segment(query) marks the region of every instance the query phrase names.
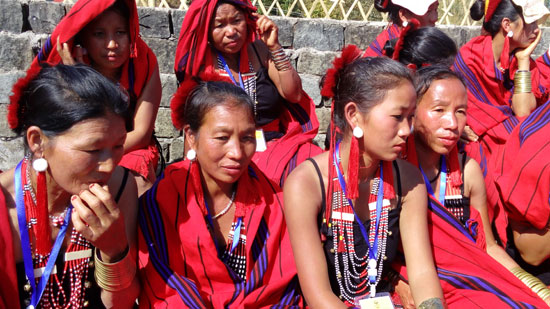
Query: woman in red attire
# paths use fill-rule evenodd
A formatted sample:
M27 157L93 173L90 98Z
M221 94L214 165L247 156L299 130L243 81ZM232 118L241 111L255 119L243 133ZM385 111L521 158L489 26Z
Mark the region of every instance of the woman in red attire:
M138 184L138 190L140 194L150 187L156 178L155 174L159 158L159 153L153 135L155 121L161 98L161 84L156 56L140 37L137 10L135 0L79 0L56 27L31 65L31 70L43 63L55 64L62 63L69 65L79 62L88 64L115 83L126 89L130 97L130 115L128 121L133 124L124 145L124 156L119 164L132 171Z
M140 289L136 273L136 253L137 195L135 182L126 169L117 166L122 156L127 129L125 118L128 112L128 96L109 80L88 66L82 65L69 66L58 65L54 67L46 66L21 80L15 85L9 108L8 121L14 133L23 137L26 155L17 166L0 174L0 260L2 264L0 272L0 308L99 308L104 307L129 308L134 304Z
M437 9L439 5L438 0L376 0L374 3L376 9L381 12L388 13L391 22L383 32L379 34L377 38L373 41L365 51L364 57L375 57L383 55L384 46L388 40L396 39L404 28L412 18L417 19L420 23L420 27L433 27L437 21L438 17Z
M244 90L227 82L212 81L200 83L191 93L175 97L171 103L177 102L177 123L182 123L190 149L187 154L187 160L168 166L157 182L141 199L139 218L139 255L140 273L143 284L139 305L145 308L157 307L182 308L227 308L295 307L304 306L299 290L295 266L282 210L282 196L280 188L265 176L252 161L256 146L254 111L254 103Z
M402 244L407 262L414 302L420 308L444 308L443 297L433 262L428 236L426 191L419 171L407 162L397 159L400 152L404 149L416 103L416 98L411 76L406 67L385 57L361 58L361 50L354 46L348 46L334 62L334 67L328 71L324 79L323 96L332 98L332 129L330 151L303 162L290 176L284 186L285 211L302 289L309 305L317 307L344 308L350 306L360 306L361 298L377 295L369 301L391 301L386 294L392 290L392 283L387 273L391 263L398 260L397 250Z
M550 79L539 69L537 64L530 58L541 37L541 32L538 26L550 14L542 0L521 1L517 0L479 0L471 7L471 17L477 21L484 16L483 29L488 33L474 38L461 48L454 64L454 69L467 82L469 113L467 123L479 138L479 144L471 144L467 149L470 156L483 165L481 153L485 156L490 174L493 163L492 157L506 141L513 128L526 116L548 99L547 83Z
M446 67L430 66L417 71L417 90L418 102L413 122L414 134L410 136L407 145L407 160L419 167L424 177L429 195L429 220L434 258L447 303L451 307L461 308L475 304L481 307L500 304L504 306L514 302L530 304L536 307L545 306L540 298L508 271L516 272L520 267L495 241L489 220L484 179L480 168L476 161L457 151L457 144L466 124L467 110L467 92L462 80ZM458 278L466 279L479 284L470 286L453 282ZM550 304L550 297L545 297L546 304ZM487 289L483 282L487 283L493 288Z
M192 2L184 19L176 53L175 70L181 86L187 83L196 84L197 80L219 80L219 75L225 80L241 87L250 95L254 103L254 114L258 128L258 151L252 159L264 173L281 186L295 166L307 158L320 153L321 149L312 143L319 125L315 112L315 106L310 97L303 91L300 78L279 42L278 29L275 23L265 16L258 15L248 0L198 0Z
M508 231L509 239L507 251L525 270L542 280L546 285L550 285L550 203L548 198L550 194L550 187L548 169L549 160L548 151L550 126L548 120L550 113L550 103L548 102L535 110L520 124L513 130L504 147L502 154L498 159L496 184L500 190L509 221Z

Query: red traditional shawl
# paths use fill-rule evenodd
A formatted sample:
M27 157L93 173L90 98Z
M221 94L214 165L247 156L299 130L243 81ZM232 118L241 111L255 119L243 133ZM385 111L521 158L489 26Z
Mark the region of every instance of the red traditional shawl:
M475 37L460 49L453 68L466 82L468 93L468 116L467 123L480 138L489 162L491 162L491 155L496 152L498 147L504 144L513 128L519 123L520 119L514 115L511 106L511 101L513 93L513 87L508 90L505 86L505 75L497 67L493 56L491 35ZM548 99L548 90L545 85L549 82L547 77L541 73L536 63L531 60L531 69L533 92L539 105L543 104ZM517 61L513 57L510 64L509 78L512 82L517 66ZM511 81L510 87L514 85Z
M17 285L17 280L14 255L13 241L12 234L11 225L9 221L9 215L2 188L0 186L0 248L3 248L0 252L0 278L3 278L0 281L0 308L15 308L19 307L19 297Z
M512 220L532 226L542 231L550 225L550 157L548 153L550 149L550 127L549 123L550 111L550 102L547 103L533 111L511 134L504 148L496 166L496 184L501 194L507 214Z
M457 147L455 146L446 157L446 166L448 167L446 183L447 181L445 196L461 195L461 186L463 185L462 176L464 167L460 167ZM480 248L485 249L486 247L486 242L483 228L483 224L479 213L475 208L470 206L470 216L466 228L472 239L474 239ZM412 164L420 168L415 145L415 138L413 134L407 138L407 145L405 159ZM451 213L447 211L449 215L454 217ZM437 198L433 196L430 197L437 200Z
M58 38L61 43L67 43L70 49L73 50L75 36L90 22L114 4L117 0L79 0L59 23L54 30L52 34L46 41L31 65L29 72L33 71L42 63L53 65L61 63L61 59L56 47ZM139 36L139 23L136 2L132 0L124 0L130 11L130 48L131 52L129 61L124 64L119 82L129 93L132 98L137 100L158 65L156 57L152 51ZM149 174L149 164L156 164L159 155L153 140L150 147L125 154L119 164L133 170L147 178Z
M400 34L402 29L398 25L394 24L390 24L386 29L382 31L372 43L368 46L363 55L363 57L378 57L384 55L384 47L387 41L393 39L398 38Z
M315 111L315 105L312 99L302 90L302 100L297 103L281 102L285 107L278 119L264 126L264 131L272 131L278 120L278 129L285 135L268 143L266 151L256 153L253 160L262 171L271 179L281 186L288 175L296 166L307 158L320 154L322 150L311 142L317 134L319 125ZM216 72L217 64L213 62L213 50L208 44L208 31L218 0L196 0L191 3L184 20L178 43L174 68L180 85L177 94L171 102L172 118L175 126L179 128L183 125L177 119L182 119L181 115L174 116L174 113L181 113L186 100L187 93L193 84L200 80L220 80L232 82L228 76L221 76ZM240 72L245 74L250 72L247 44L253 43L257 30L255 20L250 13L257 11L248 0L230 0L229 2L244 10L247 23L248 35L245 46L241 49L240 58Z
M36 66L44 62L53 65L60 63L61 59L56 49L56 44L59 37L60 43L67 43L72 51L74 44L75 36L90 22L114 4L116 0L79 0L59 23L34 60L31 66ZM121 85L137 98L140 96L142 90L150 78L157 65L157 59L153 52L139 36L139 24L136 3L131 0L124 0L130 11L130 31L131 51L130 60L124 64L120 81Z
M477 242L470 231L435 198L430 195L428 202L428 223L431 247L437 272L448 308L543 308L547 307L545 303L525 285L510 272L486 253L482 223L477 211L471 206L471 217L479 222ZM407 280L406 266L397 266L401 276ZM458 155L454 151L448 157ZM394 267L398 264L394 263Z
M297 274L283 213L282 196L280 189L252 164L239 180L235 198L236 216L243 216L246 229L246 279L242 280L220 259L205 217L206 213L202 187L198 173L198 163L183 161L169 166L155 184L140 200L139 218L139 272L142 284L142 290L139 300L140 307L167 306L171 308L226 308L258 308L276 305L287 306L304 306L299 290Z

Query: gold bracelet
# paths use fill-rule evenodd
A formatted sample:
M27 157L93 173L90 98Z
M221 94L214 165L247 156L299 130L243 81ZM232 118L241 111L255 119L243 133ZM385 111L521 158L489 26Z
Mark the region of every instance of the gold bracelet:
M516 71L514 78L514 94L526 93L530 93L532 91L531 74L529 71Z
M550 291L544 283L534 276L524 270L520 267L517 267L510 270L512 273L543 300L550 297Z
M99 255L100 251L96 248L95 253L95 278L99 287L107 291L114 292L124 290L130 286L136 274L136 263L129 252L129 248L126 252L125 256L120 261L113 263L106 263L102 261Z

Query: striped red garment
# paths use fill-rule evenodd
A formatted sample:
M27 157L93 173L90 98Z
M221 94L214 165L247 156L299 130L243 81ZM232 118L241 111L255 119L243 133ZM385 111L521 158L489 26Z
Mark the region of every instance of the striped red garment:
M243 222L246 226L246 279L240 279L233 270L220 259L205 216L205 205L202 196L202 185L194 180L192 163L184 161L169 166L153 187L140 199L139 222L139 271L142 287L139 303L141 307L198 308L241 308L245 307L256 308L278 305L291 307L305 306L299 291L297 275L282 208L282 191L272 182L252 163L248 170L239 179L235 200L236 214L244 210Z

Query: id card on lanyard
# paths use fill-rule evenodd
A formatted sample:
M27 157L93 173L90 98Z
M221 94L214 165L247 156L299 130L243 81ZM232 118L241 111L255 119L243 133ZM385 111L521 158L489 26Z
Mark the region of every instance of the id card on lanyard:
M386 292L381 292L383 293L378 293L373 297L367 297L359 300L359 305L361 309L393 309L395 308L391 299L390 294Z

